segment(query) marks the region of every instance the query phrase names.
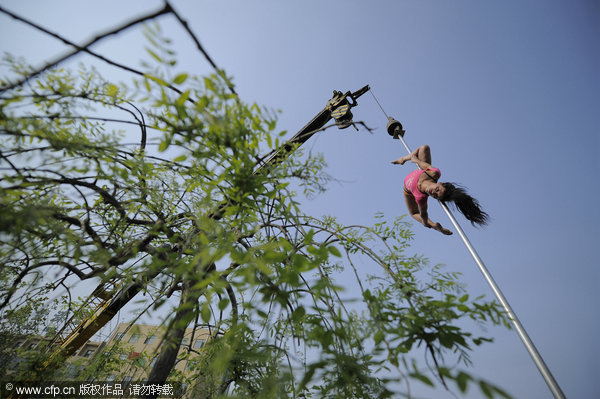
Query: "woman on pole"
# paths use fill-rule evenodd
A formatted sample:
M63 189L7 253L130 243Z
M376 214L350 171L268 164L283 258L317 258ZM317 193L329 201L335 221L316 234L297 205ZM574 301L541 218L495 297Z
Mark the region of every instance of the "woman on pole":
M423 145L410 154L392 161L392 163L402 165L409 160L418 165L419 169L410 173L404 180L404 195L407 207L412 217L426 227L436 230L446 235L451 235L452 231L445 228L439 223L435 223L429 219L427 211L427 200L429 196L444 202L452 202L465 217L474 225L486 225L489 217L481 208L477 200L472 197L461 187L453 183L442 183L438 182L442 172L431 165L431 153L429 145Z

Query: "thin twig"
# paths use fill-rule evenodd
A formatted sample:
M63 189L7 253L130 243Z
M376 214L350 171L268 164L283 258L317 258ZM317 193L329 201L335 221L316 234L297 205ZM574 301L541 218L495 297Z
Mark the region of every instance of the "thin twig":
M167 2L164 7L157 11L138 18L127 23L119 27L101 34L97 36L83 45L79 45L68 40L59 35L48 30L40 26L1 7L0 12L58 39L64 43L76 47L74 50L48 63L42 67L32 72L27 76L7 86L0 89L0 93L13 89L22 85L43 72L65 61L81 52L85 52L110 64L117 67L144 77L144 73L129 67L110 60L90 50L89 47L108 37L119 33L142 22L153 19L173 11L171 7ZM179 91L174 87L170 88Z
M171 13L175 16L178 21L184 28L188 33L196 45L199 51L204 55L207 60L216 71L218 75L221 75L223 72L216 64L205 50L196 36L192 31L188 24L177 12L174 8L170 6L169 1L165 0L165 6L170 8ZM237 94L232 85L228 81L227 83L228 87L233 94L237 95Z

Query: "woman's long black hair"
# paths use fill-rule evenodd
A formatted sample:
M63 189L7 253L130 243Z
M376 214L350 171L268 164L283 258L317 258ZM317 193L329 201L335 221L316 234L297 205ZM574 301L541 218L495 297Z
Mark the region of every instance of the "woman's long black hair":
M454 203L455 207L470 221L472 225L486 225L489 219L489 215L481 209L481 207L478 201L467 193L465 189L455 183L443 182L445 183L441 183L446 189L444 196L441 201L446 202L450 201Z

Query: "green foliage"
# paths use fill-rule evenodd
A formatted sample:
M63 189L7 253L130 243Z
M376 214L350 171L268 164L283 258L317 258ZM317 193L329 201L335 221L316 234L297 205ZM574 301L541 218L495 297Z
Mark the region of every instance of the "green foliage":
M154 64L145 64L145 74L129 85L106 82L95 70L82 68L76 73L58 69L49 71L32 83L3 93L0 99L0 160L2 171L0 198L0 256L2 263L0 286L0 311L27 330L28 320L18 318L21 313L37 318L41 309L26 307L50 293L63 292L78 284L99 284L114 287L113 293L138 281L146 297L137 300L142 312L162 311L183 316L169 327L191 326L211 329L214 336L195 359L195 375L171 374L214 397L300 397L338 398L393 397L413 380L429 385L454 381L460 393L476 383L487 397L508 395L486 382L477 380L466 371L446 368L442 355L453 353L468 367L471 347L490 340L476 336L460 327L460 319L497 324L506 322L496 303L469 298L458 283L458 275L428 265L423 257L406 255L412 234L403 218L390 221L378 213L373 226L343 226L332 217L315 218L303 213L296 188L311 196L323 191L327 183L322 156L302 156L299 151L276 164L264 165L266 152L281 148L283 132L277 132L274 114L253 104L247 105L231 92L232 82L222 71L200 78L176 69L176 59L169 42L156 26L147 28L148 53ZM93 314L88 302L68 304L68 316L82 319ZM121 366L110 353L99 360L105 373ZM413 355L422 350L433 363L427 370L419 369ZM27 76L29 68L10 59L15 75ZM79 378L89 378L100 369L90 364ZM175 305L169 297L181 297L181 305ZM355 283L345 283L352 274Z
M53 369L44 369L41 374L34 369L43 366L49 354L42 350L53 340L65 321L64 316L68 314L67 306L75 306L74 318L82 318L84 313L89 313L92 309L89 305L76 301L72 303L64 297L54 301L42 296L34 298L29 298L25 304L4 310L0 322L0 373L8 378L15 380L19 379L25 381L42 378L55 381L62 381L74 379L92 380L102 375L117 374L117 370L123 370L126 365L126 361L120 359L119 355L125 353L125 348L118 343L100 353L94 359L89 359L78 356L68 359L61 359Z

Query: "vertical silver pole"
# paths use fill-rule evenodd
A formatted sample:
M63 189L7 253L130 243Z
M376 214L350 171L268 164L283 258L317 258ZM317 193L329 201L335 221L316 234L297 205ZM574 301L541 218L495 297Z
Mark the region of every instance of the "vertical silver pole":
M556 381L530 338L498 286L494 280L481 259L471 244L468 238L448 207L445 203L438 201L447 215L454 227L457 231L476 263L487 282L505 310L516 329L520 337L546 383L556 399L565 399L565 395ZM412 152L405 142L401 135L397 135L410 155Z

